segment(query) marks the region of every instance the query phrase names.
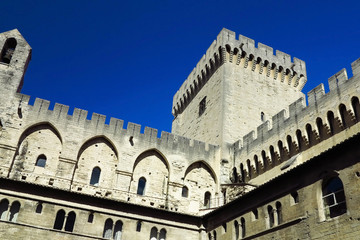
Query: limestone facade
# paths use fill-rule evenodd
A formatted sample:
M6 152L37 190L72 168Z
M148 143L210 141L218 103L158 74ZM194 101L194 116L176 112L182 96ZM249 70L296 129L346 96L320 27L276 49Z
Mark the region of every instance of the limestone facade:
M50 102L37 98L33 105L28 104L30 97L20 93L26 69L31 58L31 48L16 29L0 34L0 180L0 239L201 239L339 239L355 239L359 231L359 212L357 208L360 168L357 160L360 153L356 146L359 139L360 122L360 58L352 63L353 77L348 79L345 68L329 79L330 92L326 93L322 84L308 93L308 105L301 91L307 79L305 62L279 51L274 56L272 48L248 38L240 35L237 39L234 32L223 29L173 98L173 133L162 132L158 139L156 129L146 127L142 134L139 124L129 123L125 130L122 120L111 118L109 124L105 124L106 116L94 113L87 121L87 111L75 108L71 114L68 106L56 103L53 109L49 109Z

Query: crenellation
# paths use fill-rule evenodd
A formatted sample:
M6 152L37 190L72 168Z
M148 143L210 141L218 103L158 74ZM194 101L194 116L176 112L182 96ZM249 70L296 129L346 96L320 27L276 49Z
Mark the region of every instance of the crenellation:
M261 55L262 55L268 58L272 56L273 56L273 48L259 42L258 43L258 48L260 53L261 51Z
M111 117L110 120L109 126L108 130L109 128L109 133L113 135L120 135L121 132L123 128L124 122L125 121L115 118Z
M72 120L73 124L81 126L84 126L85 124L86 118L87 120L88 111L82 109L76 108L74 108L72 116Z
M150 142L158 141L156 140L158 139L157 136L158 130L153 128L151 128L146 126L144 132L144 139Z
M59 121L66 121L68 115L69 107L69 106L57 103L55 103L53 111L53 117Z
M129 122L128 121L127 127L127 131L126 129L127 135L134 137L138 137L140 134L141 129L141 125L135 123Z
M103 130L105 126L106 117L107 116L96 113L92 113L92 115L91 120L86 120L85 125L85 129L88 131L99 133L103 132Z
M324 84L322 83L318 85L318 86L311 90L307 93L308 99L308 105L313 105L320 99L325 95L325 91Z
M358 77L360 74L360 58L351 63L351 65L353 76L354 76Z
M337 89L339 85L340 85L344 82L348 80L347 73L346 69L344 68L329 78L328 81L330 91Z

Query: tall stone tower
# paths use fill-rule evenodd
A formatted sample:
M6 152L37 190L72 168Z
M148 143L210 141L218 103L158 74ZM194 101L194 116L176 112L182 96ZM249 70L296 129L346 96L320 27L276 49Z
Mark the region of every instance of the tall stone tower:
M241 35L236 39L235 33L224 28L189 76L182 85L173 98L173 112L174 118L172 128L173 133L209 143L223 146L236 141L253 130L263 122L271 119L271 117L304 95L301 91L306 81L306 69L305 62L296 58L292 61L290 56L278 50L274 56L273 49L259 42L256 49L254 40Z

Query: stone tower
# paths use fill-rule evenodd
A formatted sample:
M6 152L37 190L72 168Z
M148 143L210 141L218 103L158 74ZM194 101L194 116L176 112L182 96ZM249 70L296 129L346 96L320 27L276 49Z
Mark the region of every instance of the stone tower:
M274 56L273 49L259 42L256 49L254 40L241 35L236 39L235 33L227 29L223 29L173 98L173 111L174 118L172 126L172 132L177 134L209 143L223 146L229 143L233 143L253 130L263 122L271 120L271 116L288 107L292 103L304 95L301 91L306 81L306 71L305 62L296 58L292 61L290 56L278 50Z

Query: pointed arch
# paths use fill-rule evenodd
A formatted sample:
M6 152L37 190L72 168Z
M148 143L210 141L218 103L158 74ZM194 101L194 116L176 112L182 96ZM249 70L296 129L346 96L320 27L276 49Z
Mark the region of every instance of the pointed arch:
M81 146L78 152L77 159L79 159L82 153L89 147L95 144L102 143L106 144L112 151L114 151L116 157L118 160L118 152L114 144L110 139L103 135L97 135L99 136L95 136L85 141Z
M164 154L161 153L158 149L154 148L147 150L141 153L136 159L133 166L133 172L140 161L147 157L151 156L155 156L161 160L165 165L167 169L169 172L170 174L170 165L167 159Z
M0 62L7 64L9 64L15 51L17 44L17 40L14 38L7 38L5 42L1 51L0 58Z
M33 124L27 127L23 133L21 134L18 143L18 147L24 139L31 134L37 131L45 130L45 129L49 130L55 134L59 139L62 145L63 141L63 139L60 133L60 132L52 123L48 122L38 122L40 123Z
M359 98L355 96L353 98L352 96L351 103L352 107L355 117L356 121L359 121L360 119L360 107Z
M214 171L209 164L202 160L192 163L186 170L184 175L184 179L187 176L190 171L196 168L203 168L210 173L211 176L215 182L216 183L217 183L217 179L216 175Z

